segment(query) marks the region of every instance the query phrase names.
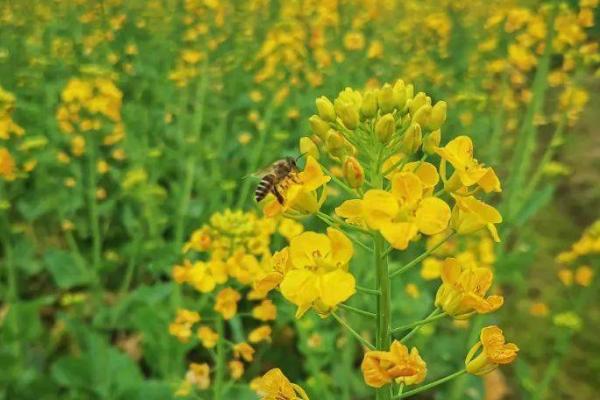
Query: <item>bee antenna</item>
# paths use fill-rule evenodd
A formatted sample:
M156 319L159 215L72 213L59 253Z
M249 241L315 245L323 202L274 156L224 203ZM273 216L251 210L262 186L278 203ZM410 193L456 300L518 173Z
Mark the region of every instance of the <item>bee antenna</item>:
M307 152L301 154L297 157L296 157L295 161L297 161L301 158L307 155L309 153Z

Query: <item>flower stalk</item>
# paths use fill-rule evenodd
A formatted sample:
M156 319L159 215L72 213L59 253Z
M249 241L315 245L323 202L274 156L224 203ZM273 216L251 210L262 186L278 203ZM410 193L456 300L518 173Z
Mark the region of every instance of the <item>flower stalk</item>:
M435 309L429 316L424 319L392 329L392 334L404 331L413 328L418 328L429 323L433 322L446 316L446 313L439 313L439 309Z
M466 373L466 368L456 372L452 374L415 389L411 390L399 395L395 396L394 395L394 399L401 399L413 396L414 395L431 389L437 386L454 379Z

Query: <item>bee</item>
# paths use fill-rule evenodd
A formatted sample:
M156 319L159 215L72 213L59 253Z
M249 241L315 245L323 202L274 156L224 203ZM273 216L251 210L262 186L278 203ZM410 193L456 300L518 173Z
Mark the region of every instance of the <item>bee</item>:
M273 193L279 203L283 205L284 199L279 190L281 186L288 178L294 182L297 182L296 177L298 170L295 157L286 157L275 162L265 169L257 174L261 177L261 179L255 190L255 199L258 203L265 198L268 193Z

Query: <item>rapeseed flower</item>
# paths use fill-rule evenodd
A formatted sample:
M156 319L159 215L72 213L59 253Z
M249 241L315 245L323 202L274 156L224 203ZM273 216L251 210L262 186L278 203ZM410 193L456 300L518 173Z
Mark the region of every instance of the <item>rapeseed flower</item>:
M255 380L251 385L252 389L256 391L261 400L309 400L309 398L301 387L290 382L280 369L276 368L270 370L261 377Z
M239 292L232 288L228 287L223 289L217 294L215 303L214 310L221 314L224 319L227 320L231 319L237 312L237 304L241 298Z
M410 352L407 347L394 339L389 351L368 351L364 356L361 366L364 380L371 387L379 388L394 381L400 384L411 385L420 383L425 379L427 371L426 364L420 356L418 350L413 347Z
M467 356L465 362L466 368L469 373L476 375L484 375L494 370L501 364L510 364L516 359L519 349L514 343L506 343L501 329L496 326L489 326L481 329L480 341L472 347ZM476 353L481 349L480 353L476 357Z

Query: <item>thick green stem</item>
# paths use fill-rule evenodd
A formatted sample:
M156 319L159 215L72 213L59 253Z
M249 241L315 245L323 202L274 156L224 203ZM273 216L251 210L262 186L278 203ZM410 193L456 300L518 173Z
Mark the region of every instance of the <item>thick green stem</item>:
M374 235L374 259L376 270L377 285L380 295L378 296L376 342L377 349L385 351L389 350L391 339L391 300L390 281L387 258L382 256L384 251L384 238L379 234ZM389 400L391 397L391 388L389 385L377 390L377 400Z
M218 400L222 399L225 373L225 358L226 354L225 353L226 349L225 346L227 342L224 336L225 331L225 327L223 319L219 317L216 325L217 331L219 338L217 342L216 355L215 372L214 395L214 399Z
M406 398L425 391L456 378L467 372L463 369L445 377L420 387L404 393L398 396L395 396L394 399L399 399Z

